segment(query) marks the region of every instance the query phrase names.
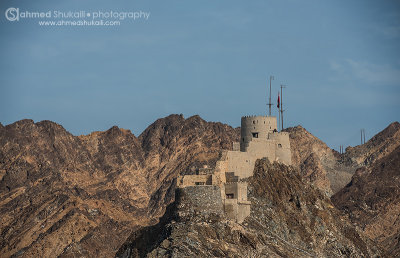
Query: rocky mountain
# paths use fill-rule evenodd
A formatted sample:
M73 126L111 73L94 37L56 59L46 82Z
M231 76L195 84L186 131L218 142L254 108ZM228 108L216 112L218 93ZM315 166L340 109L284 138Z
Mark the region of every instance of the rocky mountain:
M292 156L292 161L293 165L299 168L303 178L313 184L328 196L330 196L338 191L348 183L359 164L348 163L344 163L340 154L334 150L329 148L326 144L316 137L314 136L301 126L297 126L284 130L290 133L290 140Z
M346 148L346 152L343 156L343 160L348 164L356 164L362 166L367 166L371 164L375 161L390 154L394 150L400 145L400 122L393 122L387 127L383 130L374 136L364 144L353 147Z
M364 144L353 147L347 147L345 153L341 154L334 150L329 148L326 144L316 137L300 126L289 128L284 130L290 133L290 139L293 165L299 168L304 179L307 180L329 196L337 192L345 186L351 181L352 176L358 168L372 164L376 160L385 156L392 152L396 147L400 145L400 125L397 121L387 127Z
M347 213L354 224L359 226L367 236L379 243L380 247L385 250L387 257L400 257L400 146L398 146L388 154L372 162L371 166L359 168L348 185L333 196L332 200L335 206ZM393 124L387 128L392 131ZM365 160L370 161L371 159L367 157Z
M346 148L346 153L340 154L329 148L321 141L299 126L287 129L290 133L293 164L299 168L304 180L310 182L327 194L337 193L331 197L336 207L349 215L352 222L357 226L370 238L378 242L381 248L386 251L385 256L394 257L400 256L400 222L399 218L400 210L399 190L400 186L399 176L400 170L400 157L399 153L400 143L400 126L399 122L394 122L364 144Z
M161 221L169 220L172 208L165 213L166 207L175 200L175 179L180 174L193 172L192 168L206 165L213 167L222 149L230 149L233 141L239 140L240 129L219 123L207 122L197 116L186 119L181 115L172 115L156 121L137 137L129 131L115 126L104 132L94 132L88 135L74 136L58 124L48 121L35 123L31 120L22 120L6 126L0 125L0 256L45 257L59 256L64 257L86 256L91 257L113 257L128 237L142 232L144 226L160 225L159 218L165 214ZM328 196L347 184L356 169L365 165L369 166L393 151L398 143L398 123L394 123L378 136L373 138L364 145L350 148L342 155L330 149L321 141L301 127L289 128L293 163L298 170L304 182L297 185L311 190L310 197L300 195L300 187L294 193L304 199L316 198L324 203L323 210L330 205L324 196L317 198L317 187ZM312 207L301 205L301 212L294 215L284 215L291 212L288 205L273 207L280 204L263 203L261 195L255 195L253 186L253 200L258 208L252 212L253 225L249 221L244 232L253 234L258 230L264 230L262 246L273 244L265 249L267 253L305 256L309 253L321 254L336 253L341 244L352 254L371 254L376 252L361 247L348 237L343 236L341 229L348 226L347 222L341 226L322 221L323 226L334 230L335 245L331 249L326 246L320 248L314 244L310 244L300 238L317 234L314 225L321 220L314 216ZM256 220L258 215L274 217L275 226L268 224L266 219ZM221 222L223 227L228 227L233 233L240 225ZM327 208L331 216L339 216L333 208ZM285 203L286 195L267 198L281 198L281 202ZM291 234L305 234L299 238L290 238ZM236 241L247 241L238 233ZM301 228L305 228L306 233L299 233ZM310 181L315 187L307 188ZM277 191L264 185L266 190ZM349 229L346 234L356 235ZM219 241L224 244L226 239L222 237ZM367 243L360 234L361 242ZM265 212L262 207L270 207ZM282 232L273 231L282 228ZM286 189L291 194L293 189ZM227 221L221 216L220 221ZM272 233L279 237L272 238ZM256 223L263 225L257 228Z
M374 257L380 254L371 242L361 234L357 230L332 204L330 200L318 190L303 181L301 177L295 169L278 163L271 164L268 160L259 160L256 164L253 177L249 178L249 199L252 203L251 215L241 224L227 220L221 212L213 207L206 209L197 206L202 199L207 199L207 204L215 202L210 196L203 196L200 200L195 198L191 192L193 187L178 189L176 201L168 207L167 211L158 224L140 229L133 234L117 253L117 257L293 257L337 257L341 256L354 257ZM199 186L200 190L206 188L215 186Z
M22 120L6 126L0 126L0 201L1 227L0 256L49 257L59 256L66 257L84 256L97 257L106 257L113 256L132 231L140 226L154 224L174 197L174 179L180 174L192 167L215 162L221 150L229 148L238 137L238 130L219 123L206 122L197 116L185 119L180 115L172 115L152 123L138 138L128 130L113 127L105 132L95 132L85 136L73 136L58 124L48 121L35 123L31 120Z

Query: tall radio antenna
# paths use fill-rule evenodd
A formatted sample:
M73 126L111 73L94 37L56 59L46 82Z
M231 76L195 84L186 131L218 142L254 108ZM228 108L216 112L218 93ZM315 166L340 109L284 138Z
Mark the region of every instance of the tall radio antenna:
M269 97L269 103L267 104L269 107L269 116L271 116L271 106L273 105L271 101L271 81L274 80L274 76L271 75L270 78Z

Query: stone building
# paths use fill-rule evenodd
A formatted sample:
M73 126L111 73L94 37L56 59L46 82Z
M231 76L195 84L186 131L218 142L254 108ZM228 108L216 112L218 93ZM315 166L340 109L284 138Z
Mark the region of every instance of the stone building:
M272 162L276 161L287 165L291 165L291 154L290 149L289 134L285 132L278 132L276 117L270 116L245 116L241 118L241 137L239 143L233 143L233 151L223 151L220 159L216 164L215 168L211 169L198 169L195 175L188 175L180 176L177 181L178 188L183 188L191 186L204 187L219 187L221 194L222 207L227 217L241 223L250 213L251 202L247 200L247 183L243 179L247 178L253 175L253 173L256 159L267 158Z

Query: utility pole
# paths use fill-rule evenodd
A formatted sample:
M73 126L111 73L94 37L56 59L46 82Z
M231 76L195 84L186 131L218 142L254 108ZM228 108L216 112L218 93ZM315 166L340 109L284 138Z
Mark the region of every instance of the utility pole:
M365 129L363 129L363 134L364 140L363 138L364 141L364 145L365 143Z
M361 134L361 146L363 142L363 133L362 129L360 130Z
M281 121L281 130L285 129L284 128L283 117L283 112L286 110L283 110L283 88L286 88L286 85L281 85L281 101L280 105Z
M270 84L269 99L269 104L268 102L269 110L269 116L271 116L271 108L272 104L271 99L271 80L274 80L274 76L271 75L270 78Z
M361 129L361 144L365 144L365 129Z

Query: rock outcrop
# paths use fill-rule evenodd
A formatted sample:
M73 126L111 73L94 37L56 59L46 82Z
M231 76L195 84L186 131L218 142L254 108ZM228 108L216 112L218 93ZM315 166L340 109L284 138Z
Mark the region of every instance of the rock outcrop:
M226 219L223 214L216 211L205 213L196 208L197 201L187 197L186 189L178 189L176 201L170 205L167 211L158 224L150 227L145 227L135 232L121 248L116 255L120 257L261 257L279 256L290 257L336 257L340 256L371 257L379 255L379 251L369 240L359 233L346 217L342 215L332 204L330 200L318 190L308 184L303 182L297 171L290 167L276 163L272 164L265 160L259 160L256 165L253 177L249 178L249 196L252 203L251 214L241 225ZM197 186L197 188L206 188L215 186Z
M300 126L285 129L290 133L290 141L293 165L299 168L303 178L313 184L328 196L330 196L338 191L349 182L358 165L342 162L342 156L334 150L330 149L326 144L316 137Z

